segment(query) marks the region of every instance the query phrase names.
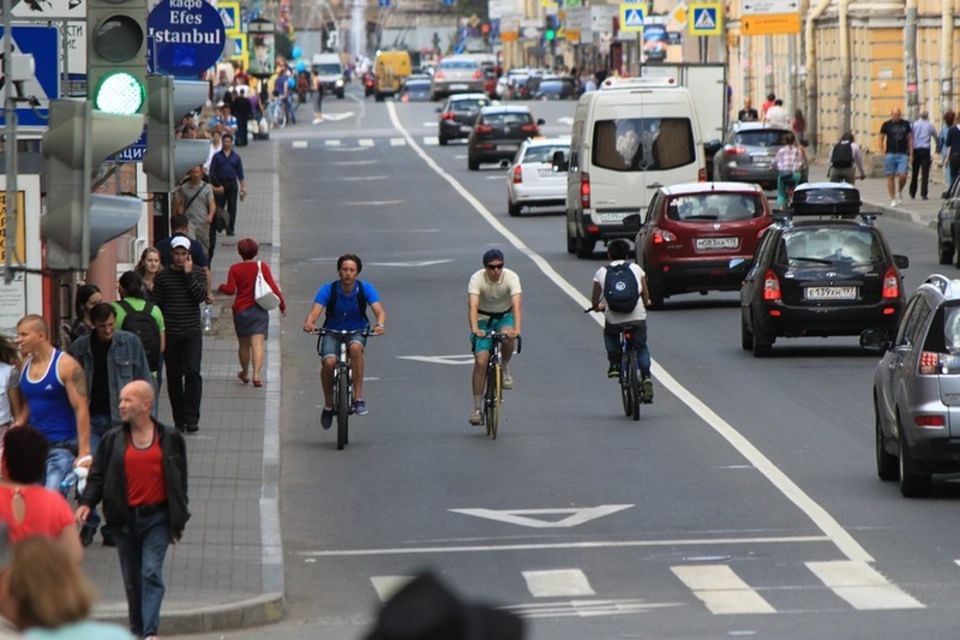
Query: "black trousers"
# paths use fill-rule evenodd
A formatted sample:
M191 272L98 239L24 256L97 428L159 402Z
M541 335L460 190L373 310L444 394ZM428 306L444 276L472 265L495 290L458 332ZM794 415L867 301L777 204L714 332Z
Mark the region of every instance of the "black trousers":
M929 176L931 164L931 152L929 148L914 148L913 153L912 174L909 191L911 198L915 198L917 191L918 175L922 173L922 177L920 193L923 198L926 198L928 194Z
M199 424L200 408L202 397L201 363L202 359L202 333L183 335L167 333L164 356L167 372L168 394L175 426L180 427Z
M249 115L245 115L237 118L236 146L246 146L248 143L248 123Z
M229 222L227 232L230 235L234 235L237 212L237 206L239 190L239 183L235 180L228 180L223 184L224 190L223 195L215 197L218 205L227 209L229 216Z

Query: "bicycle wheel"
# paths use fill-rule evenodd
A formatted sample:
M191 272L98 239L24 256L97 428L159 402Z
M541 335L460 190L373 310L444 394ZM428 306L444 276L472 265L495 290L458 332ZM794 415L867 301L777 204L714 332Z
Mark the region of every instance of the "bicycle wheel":
M347 443L348 434L349 404L349 381L345 371L341 371L337 378L337 383L335 391L336 395L337 421L337 446L338 450L342 450Z
M486 385L485 402L485 419L487 434L491 439L496 439L498 430L498 425L502 392L502 369L500 364L495 364L488 369Z
M628 370L629 384L632 403L631 412L633 420L637 421L640 417L641 391L635 350L628 351Z
M633 398L629 381L628 366L629 361L626 354L622 352L619 380L623 408L626 417L631 417L633 409Z

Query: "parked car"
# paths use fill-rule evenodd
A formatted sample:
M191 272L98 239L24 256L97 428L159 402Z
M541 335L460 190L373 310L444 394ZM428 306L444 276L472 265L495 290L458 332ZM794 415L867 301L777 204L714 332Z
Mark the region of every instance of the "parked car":
M440 115L438 125L438 141L441 146L447 145L450 140L469 137L475 122L482 108L489 105L491 101L482 93L467 93L451 95L437 111Z
M741 123L728 137L723 147L714 156L713 179L720 181L739 181L759 184L765 189L774 191L777 187L778 171L772 163L780 148L785 145L785 137L793 132L787 129L767 127L759 123ZM807 182L809 167L805 161L801 170L802 177L801 182Z
M453 93L478 92L482 93L484 89L484 77L478 62L471 59L456 56L442 60L432 79L432 92L434 101Z
M468 138L468 169L477 171L481 163L508 160L513 158L524 140L539 135L539 126L546 123L541 119L535 122L527 106L490 106L482 109Z
M557 76L546 76L541 79L537 88L533 96L534 99L547 100L573 100L577 99L578 95L576 83L573 78Z
M938 214L938 250L939 264L944 265L951 264L956 258L956 264L960 267L960 214L960 180L956 180L942 195L942 202Z
M637 260L647 275L651 308L662 307L665 298L679 293L738 290L753 260L759 237L774 220L765 194L758 186L739 183L701 183L697 182L661 187L649 205L644 223L635 239Z
M884 353L874 372L873 395L875 422L875 455L878 476L885 481L899 480L901 495L910 497L926 495L931 487L931 473L960 473L960 281L936 273L928 277L910 298L895 334L878 331L866 331L861 338L861 345Z
M510 216L519 216L524 207L564 206L566 194L567 165L569 158L570 138L540 138L523 142L512 164L508 169L506 182L507 190L508 212Z

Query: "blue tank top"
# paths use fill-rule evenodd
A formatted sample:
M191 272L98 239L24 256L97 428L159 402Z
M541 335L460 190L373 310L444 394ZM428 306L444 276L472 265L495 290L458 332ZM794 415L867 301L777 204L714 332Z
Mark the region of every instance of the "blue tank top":
M39 381L30 380L29 373L32 357L26 361L20 376L20 389L29 408L29 423L45 435L49 443L54 443L77 438L76 418L68 397L65 386L58 373L58 366L62 353L59 349L54 349L50 363Z

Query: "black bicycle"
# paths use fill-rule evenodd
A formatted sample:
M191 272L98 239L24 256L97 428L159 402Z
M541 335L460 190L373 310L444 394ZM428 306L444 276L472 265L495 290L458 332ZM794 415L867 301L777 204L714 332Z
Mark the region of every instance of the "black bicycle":
M352 364L350 358L347 338L352 335L358 334L364 337L375 335L368 328L360 332L348 330L333 330L320 327L312 332L318 335L317 348L317 353L322 357L321 349L323 336L329 334L339 336L339 352L337 361L333 374L333 404L337 425L337 449L342 450L348 442L349 415L354 412L354 392L352 374Z
M635 421L640 419L640 405L647 402L644 398L642 390L642 384L639 373L638 355L633 340L634 327L627 325L619 328L618 333L620 362L618 373L618 379L623 407L626 417L632 417ZM598 310L591 307L583 311L587 313Z
M490 439L496 439L498 431L500 412L502 401L503 381L502 342L510 338L507 334L500 332L489 332L486 337L492 341L491 349L486 371L481 418L487 434ZM516 354L521 351L521 337L516 335Z

